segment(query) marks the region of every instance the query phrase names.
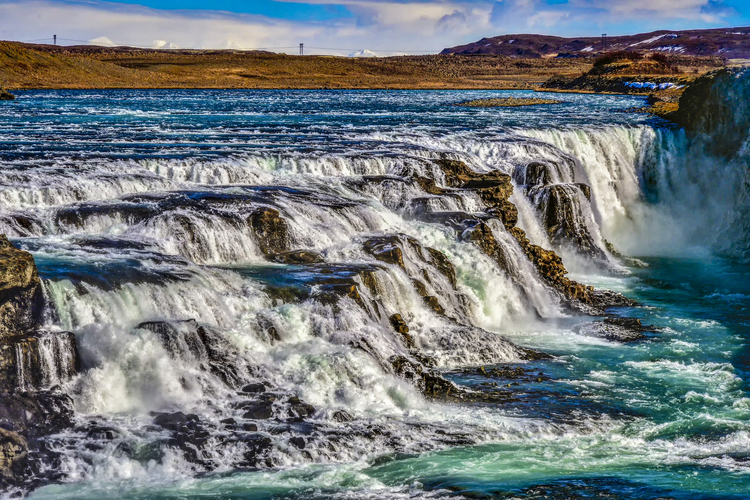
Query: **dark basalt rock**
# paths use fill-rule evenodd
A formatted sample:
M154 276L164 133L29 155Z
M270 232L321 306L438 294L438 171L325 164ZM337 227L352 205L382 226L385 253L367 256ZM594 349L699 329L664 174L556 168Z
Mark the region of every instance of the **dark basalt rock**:
M459 236L463 235L466 230L471 229L482 222L497 218L497 214L487 213L476 213L474 214L466 212L427 212L429 213L419 214L418 219L424 222L440 224L452 228L457 232Z
M446 255L436 249L429 247L425 247L431 258L429 263L448 279L448 280L455 289L457 285L457 280L455 268Z
M42 222L39 218L25 214L17 214L8 213L0 215L0 219L4 224L13 228L18 236L31 236L42 232L43 227Z
M266 392L266 386L262 383L252 383L244 386L241 390L241 392L251 394L258 394Z
M410 360L404 356L395 356L390 359L390 362L396 375L411 382L426 396L434 398L447 399L451 399L459 394L460 390L455 384L445 379L436 372L427 369L417 362Z
M376 298L379 293L379 285L376 274L380 267L373 264L325 264L295 265L286 270L280 275L276 269L268 268L241 269L236 272L258 280L264 284L264 291L273 300L281 303L300 302L311 299L324 304L337 304L343 297L349 297L367 311L376 312L376 302L367 299L365 289Z
M557 162L532 162L514 171L514 179L541 215L543 225L546 229L551 242L557 247L565 247L582 254L602 264L608 264L608 258L603 248L599 247L589 230L583 213L590 210L591 189L587 184L572 181L575 176L575 161L562 159Z
M268 419L273 416L273 400L263 400L261 401L253 402L249 403L243 408L245 411L242 418L257 420Z
M92 423L87 429L86 434L87 439L95 440L100 441L102 440L109 441L113 440L121 436L121 432L117 429L113 427L104 426L96 423Z
M67 429L73 426L73 403L71 398L65 394L48 391L39 391L41 392L0 393L0 427L19 433L27 437L37 437Z
M325 262L320 254L313 252L302 250L295 250L291 251L285 252L273 255L269 258L274 262L286 264L316 264Z
M2 100L8 101L15 100L15 95L14 95L6 90L2 89L1 91L0 89L0 101L4 101Z
M648 337L647 333L655 333L658 329L651 326L643 325L639 319L626 317L607 317L600 321L594 322L581 325L575 330L579 333L599 337L614 341L623 342L630 342L644 339Z
M289 408L288 413L290 417L307 418L312 416L316 412L315 408L311 405L300 400L300 398L294 396L289 398L287 402L291 405Z
M511 228L517 223L518 217L517 208L508 200L514 191L510 175L497 171L485 173L479 173L474 171L461 161L443 158L435 161L435 162L443 171L447 185L454 188L468 189L476 192L489 209L493 210L493 214L502 220L506 227Z
M190 462L203 465L207 463L203 451L212 433L215 429L209 424L202 422L198 416L194 414L185 414L181 412L167 413L162 413L154 412L154 424L170 431L170 437L164 444L167 446L179 449L183 452L183 456Z
M560 257L552 251L544 249L537 245L533 245L526 236L524 231L519 228L513 228L510 232L516 239L527 256L535 266L544 280L554 288L560 291L568 300L579 301L591 305L598 305L596 298L593 294L593 287L580 284L566 277L567 272Z
M461 161L444 158L434 161L444 172L446 184L454 188L468 189L473 186L488 206L484 214L471 214L460 212L438 212L419 214L419 220L439 223L454 228L460 237L473 242L507 271L508 267L507 259L486 221L492 218L499 218L514 237L547 284L561 293L574 309L583 307L587 312L602 312L598 308L614 306L631 306L633 302L619 294L607 291L595 291L592 287L580 284L566 277L567 272L560 257L554 252L532 244L523 230L515 226L517 222L517 209L509 200L513 190L510 176L497 172L480 174L473 171ZM539 185L548 183L557 178L563 172L555 172L555 168L571 170L573 165L553 165L542 162L533 162L515 172L516 182L527 185ZM438 194L446 190L428 182L417 180L421 185ZM587 198L591 195L587 185L571 184Z
M234 435L230 442L240 443L245 446L246 450L243 456L244 462L239 464L242 467L256 467L262 464L271 466L266 457L272 448L272 440L267 436L259 434L246 434L244 435Z
M524 168L517 168L514 172L514 179L518 185L524 186L547 185L552 183L555 176L553 168L549 163L537 162L529 162Z
M199 420L197 416L193 414L187 415L180 411L172 413L155 413L154 424L167 429L174 430L180 429L186 426L190 422L194 422Z
M389 318L389 320L393 328L397 333L404 334L408 334L410 329L400 314L396 313Z
M599 247L585 225L581 203L587 203L590 196L590 189L586 184L573 184L558 184L532 187L528 192L528 196L535 202L537 208L542 214L542 220L552 243L560 247L567 246L596 260L607 262L607 257L603 250ZM578 198L583 197L585 201Z
M473 391L457 385L446 379L436 371L426 368L420 363L403 356L395 356L390 359L395 374L411 382L428 398L441 401L464 402L504 403L513 399L509 392L485 392Z
M745 142L750 123L750 114L747 108L747 96L750 91L750 72L745 68L726 68L701 76L686 87L679 100L679 109L667 117L684 128L691 139L703 136L708 139L701 141L701 145L711 154L719 157L730 158L736 154Z
M354 419L352 415L345 411L341 410L337 410L331 415L331 419L337 422L342 423L350 422Z
M388 264L393 264L405 269L403 257L403 252L400 246L402 242L398 236L388 236L369 239L363 243L363 249L377 259Z
M65 394L39 390L55 381L66 381L79 370L79 362L73 334L66 332L46 332L39 329L44 303L37 267L31 254L15 248L4 235L0 235L0 488L12 485L28 488L37 486L59 474L50 464L56 460L55 453L44 450L43 437L73 427L73 401Z
M140 204L126 201L122 201L108 204L96 203L84 203L74 206L61 208L56 213L56 224L59 226L74 226L79 227L83 225L87 219L100 216L116 216L132 224L138 223L156 216L160 214L158 206Z
M13 246L4 235L0 235L0 391L29 390L41 388L53 380L67 380L78 371L78 355L73 334L66 332L40 332L39 327L44 303L38 271L32 255ZM48 366L46 360L51 357L54 361L54 366Z
M240 366L237 361L238 355L230 346L219 332L199 324L194 319L179 321L154 321L141 323L136 328L150 331L156 334L167 351L173 358L198 361L203 369L212 373L221 379L224 383L233 388L239 387L244 377Z
M535 266L544 280L554 288L561 292L568 300L599 308L627 306L634 306L635 302L618 293L607 290L596 290L592 287L581 284L566 277L567 272L560 257L552 251L546 250L539 246L531 244L524 231L519 228L514 228L510 231L519 243L527 256ZM588 312L595 312L593 309Z
M409 334L409 327L400 314L396 313L389 318L389 321L392 327L396 332L400 334L406 348L410 350L415 349L416 345L413 336Z

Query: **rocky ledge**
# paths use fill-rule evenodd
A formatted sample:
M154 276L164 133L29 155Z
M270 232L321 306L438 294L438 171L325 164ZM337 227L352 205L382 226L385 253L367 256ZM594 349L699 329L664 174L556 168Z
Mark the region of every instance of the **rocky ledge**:
M33 257L29 253L17 249L4 235L0 235L0 487L24 486L28 487L40 484L41 457L43 453L39 438L72 425L72 403L68 396L58 392L42 391L42 389L67 380L78 371L78 358L74 336L68 332L50 332L40 328L44 301L41 283Z
M679 106L676 111L665 116L685 129L691 139L707 138L701 142L708 152L719 157L729 158L735 155L743 145L750 125L750 112L748 112L747 96L750 91L750 68L725 68L702 76L686 87L679 100Z
M516 226L518 219L518 212L516 207L509 199L513 192L513 186L510 175L495 171L484 173L475 172L461 161L444 158L435 161L445 174L445 183L453 189L475 190L487 207L485 214L468 214L440 213L424 214L431 222L441 222L454 226L462 238L472 241L488 255L497 261L502 268L508 271L511 258L498 242L489 224L492 219L498 219L517 242L530 261L534 264L542 279L565 298L572 309L602 314L604 308L615 306L633 306L634 302L621 295L613 292L596 290L592 287L576 282L566 277L567 271L561 258L554 251L545 249L530 242L524 231ZM418 178L417 180L428 193L443 194L447 189L436 186L433 180Z
M3 89L1 90L0 91L0 101L5 100L15 100L15 96L9 92Z

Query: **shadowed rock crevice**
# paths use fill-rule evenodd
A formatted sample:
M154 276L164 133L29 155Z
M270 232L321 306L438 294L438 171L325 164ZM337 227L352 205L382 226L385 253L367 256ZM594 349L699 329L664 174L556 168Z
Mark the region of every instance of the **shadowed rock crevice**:
M598 230L595 226L591 204L591 189L589 185L577 181L575 159L565 162L536 161L517 168L514 172L514 178L525 197L529 199L540 216L540 220L552 244L556 248L572 251L606 267L609 261L603 240L597 241Z

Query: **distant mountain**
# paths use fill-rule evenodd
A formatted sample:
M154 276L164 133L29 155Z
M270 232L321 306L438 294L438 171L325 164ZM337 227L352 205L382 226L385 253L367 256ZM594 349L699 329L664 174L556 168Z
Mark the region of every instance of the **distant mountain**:
M635 35L606 37L604 44L602 37L565 38L553 36L528 34L503 35L490 38L485 38L470 44L444 49L440 54L484 54L501 55L522 58L559 57L583 57L607 51L623 50L652 51L684 55L707 56L723 56L730 59L750 59L750 27L700 30L672 31L665 30Z
M364 50L359 50L351 53L347 56L350 57L380 57L376 53L372 51L367 49L362 49Z

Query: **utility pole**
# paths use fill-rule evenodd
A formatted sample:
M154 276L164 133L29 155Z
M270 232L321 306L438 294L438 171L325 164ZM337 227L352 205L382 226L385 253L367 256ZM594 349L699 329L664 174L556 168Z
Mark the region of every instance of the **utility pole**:
M299 46L299 55L302 56L303 54L303 43L300 43Z
M602 34L602 49L603 51L606 50L606 40L607 34Z
M53 42L55 46L57 43L57 35L55 35L57 34L53 35Z

